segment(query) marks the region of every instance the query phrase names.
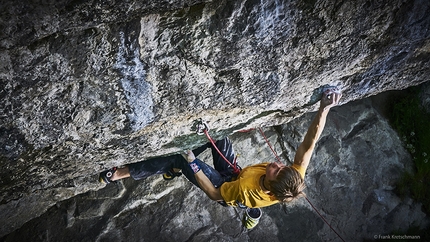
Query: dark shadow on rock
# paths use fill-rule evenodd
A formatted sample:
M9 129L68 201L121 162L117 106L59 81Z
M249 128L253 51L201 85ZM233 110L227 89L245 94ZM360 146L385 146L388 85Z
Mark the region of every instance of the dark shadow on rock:
M296 205L289 205L287 204L282 206L280 205L269 207L263 210L263 217L265 213L271 217L275 224L278 229L278 237L279 241L287 241L294 237L294 241L320 241L320 237L317 232L322 229L324 225L324 223L318 215L314 212L305 207Z

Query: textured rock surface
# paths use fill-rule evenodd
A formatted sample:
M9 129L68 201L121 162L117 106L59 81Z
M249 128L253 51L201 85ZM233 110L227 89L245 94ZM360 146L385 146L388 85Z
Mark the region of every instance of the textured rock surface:
M23 223L39 215L57 202L87 191L100 189L91 176L108 167L135 162L145 158L172 153L204 142L203 137L195 136L190 129L192 122L198 118L206 119L218 136L230 134L239 129L260 125L269 126L287 122L314 108L320 87L333 84L344 90L344 103L388 90L405 88L429 80L429 1L299 1L219 1L205 3L201 1L55 1L51 0L17 1L2 0L0 6L0 27L0 118L0 212L3 222L0 231L0 236L19 228Z
M160 175L141 181L125 180L117 184L111 184L96 192L90 192L59 203L42 216L27 223L20 229L4 238L4 241L220 241L341 241L319 217L304 198L284 207L280 205L264 208L261 222L254 230L247 232L242 229L240 220L243 214L243 209L225 208L209 200L202 191L193 186L183 177L170 181L164 181ZM360 241L380 235L391 234L395 231L403 231L410 226L428 226L430 221L421 210L421 205L414 203L411 199L402 200L393 193L394 184L403 170L411 168L412 161L397 135L372 107L370 100L351 103L334 109L329 115L327 126L318 145L306 178L307 187L306 192L310 200L343 238L347 241ZM314 114L308 114L285 125L265 130L270 141L286 163L293 159L295 149L303 137ZM232 135L234 146L242 166L264 161L274 161L275 158L261 135L256 131ZM211 162L210 154L207 152L202 155L203 160Z

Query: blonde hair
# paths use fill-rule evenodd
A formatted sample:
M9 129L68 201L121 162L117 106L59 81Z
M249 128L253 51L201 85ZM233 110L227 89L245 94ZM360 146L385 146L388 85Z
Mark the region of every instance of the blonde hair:
M269 181L270 191L276 198L282 202L289 202L297 198L305 196L303 191L305 187L304 179L303 179L298 171L292 167L286 166L281 169L278 174L274 180Z

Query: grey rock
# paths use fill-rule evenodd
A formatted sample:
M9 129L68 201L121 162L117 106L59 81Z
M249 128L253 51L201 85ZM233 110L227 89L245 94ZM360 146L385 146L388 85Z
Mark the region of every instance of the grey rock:
M397 90L429 81L429 1L400 1L381 2L359 1L199 1L97 1L64 1L43 0L21 1L2 0L0 6L0 128L0 212L3 223L0 229L0 236L6 235L59 202L80 194L102 188L93 181L99 172L110 167L136 162L152 157L170 154L202 144L205 137L195 135L191 128L192 123L200 117L209 122L216 138L232 134L238 130L260 126L268 127L283 124L315 109L319 90L326 86L338 86L344 93L343 104L389 90ZM367 154L367 149L351 150L350 159ZM346 168L337 177L349 185ZM372 129L373 119L363 121L363 128ZM76 223L67 210L68 227ZM359 137L344 141L346 145L361 141ZM361 128L350 132L356 134Z

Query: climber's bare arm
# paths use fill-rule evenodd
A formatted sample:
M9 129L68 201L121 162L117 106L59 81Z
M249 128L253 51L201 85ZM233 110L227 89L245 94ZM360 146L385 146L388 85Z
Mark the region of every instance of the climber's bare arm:
M195 172L195 177L201 189L207 194L209 198L215 201L223 201L219 188L215 188L212 183L202 170L201 170L196 173ZM189 163L193 162L196 159L192 151L188 150L184 157L188 162Z
M294 159L294 164L307 168L309 164L313 151L318 140L325 126L327 115L330 109L338 104L341 97L342 96L340 92L335 92L331 90L327 90L327 91L323 93L320 104L320 107L316 116L313 120L305 136L303 142L299 146Z

